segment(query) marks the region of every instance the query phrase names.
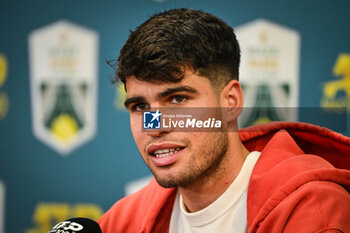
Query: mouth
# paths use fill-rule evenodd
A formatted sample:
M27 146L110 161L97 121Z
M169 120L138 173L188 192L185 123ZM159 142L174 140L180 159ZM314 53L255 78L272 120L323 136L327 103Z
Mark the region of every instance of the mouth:
M152 155L158 158L161 158L166 157L175 153L185 148L183 147L179 147L181 148L177 148L163 149L157 150L150 155Z
M149 146L148 147L146 151L147 151L148 155L149 155L156 166L164 166L169 165L175 162L179 157L181 153L185 148L185 146L177 144L171 143L164 143L160 144L153 144Z

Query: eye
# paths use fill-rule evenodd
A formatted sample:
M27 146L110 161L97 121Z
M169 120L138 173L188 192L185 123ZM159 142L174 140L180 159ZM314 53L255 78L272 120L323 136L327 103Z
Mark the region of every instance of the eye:
M139 111L146 111L148 108L149 110L149 108L148 104L144 103L136 103L138 104L134 104L130 109L132 112Z
M172 104L179 104L186 103L188 101L188 97L180 95L174 95L176 96L172 96L170 99Z

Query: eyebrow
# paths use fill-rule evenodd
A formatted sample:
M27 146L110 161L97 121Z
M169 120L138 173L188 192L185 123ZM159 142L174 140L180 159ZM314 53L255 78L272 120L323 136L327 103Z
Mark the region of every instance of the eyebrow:
M157 97L159 98L163 98L177 92L188 92L193 93L195 94L199 92L195 89L189 86L178 86L180 87L168 88L164 91L158 94Z
M146 99L140 96L136 96L136 97L127 98L124 103L125 108L128 108L129 105L136 102L144 102L145 100Z
M195 89L191 87L187 86L177 86L179 87L169 88L168 88L164 91L158 94L157 93L157 98L163 98L177 92L187 92L195 94L199 92ZM144 97L140 96L134 96L136 97L131 97L126 99L124 103L124 105L127 109L129 105L136 102L144 102L146 101Z

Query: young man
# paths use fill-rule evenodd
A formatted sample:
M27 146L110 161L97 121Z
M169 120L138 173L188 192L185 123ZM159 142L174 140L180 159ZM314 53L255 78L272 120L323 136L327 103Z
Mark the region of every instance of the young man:
M180 232L264 232L268 233L291 232L350 232L350 171L346 170L350 165L350 139L334 132L310 124L279 122L257 126L238 132L237 125L238 110L243 106L242 92L238 79L240 56L240 49L232 28L221 20L209 14L199 11L184 9L176 9L154 15L133 32L122 49L118 61L118 78L125 84L127 95L125 106L129 110L131 129L136 143L143 159L155 177L145 188L117 202L99 221L103 233ZM142 111L161 108L188 108L233 109L232 117L226 120L233 130L218 132L185 132L169 130L142 131Z

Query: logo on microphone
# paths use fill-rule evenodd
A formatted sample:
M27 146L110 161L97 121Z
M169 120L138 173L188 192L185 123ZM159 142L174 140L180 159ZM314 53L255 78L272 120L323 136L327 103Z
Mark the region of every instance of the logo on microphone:
M77 232L82 230L85 228L80 224L72 221L68 221L68 220L59 223L52 228L48 233L66 233Z
M144 112L143 115L143 128L146 129L160 129L161 127L161 111L160 113L158 109L156 112Z

